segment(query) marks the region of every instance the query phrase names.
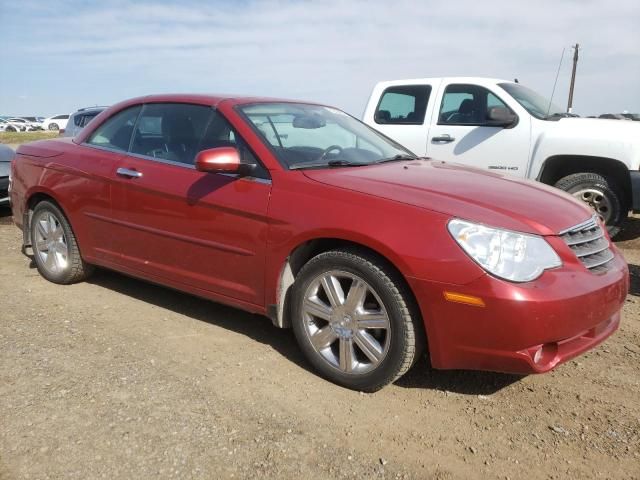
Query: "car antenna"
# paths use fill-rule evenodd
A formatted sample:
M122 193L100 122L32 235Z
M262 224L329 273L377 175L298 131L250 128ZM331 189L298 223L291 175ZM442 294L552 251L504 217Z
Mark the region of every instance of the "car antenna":
M551 96L549 103L547 112L547 116L549 115L552 103L553 98L555 91L563 59L566 48L563 48L560 61L558 67L556 76Z

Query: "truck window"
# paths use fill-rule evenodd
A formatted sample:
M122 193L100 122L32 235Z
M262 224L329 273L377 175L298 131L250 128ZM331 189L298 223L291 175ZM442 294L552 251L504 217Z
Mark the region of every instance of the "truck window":
M431 90L431 86L427 85L405 85L389 87L385 90L382 95L374 116L375 122L379 124L400 124L419 125L423 124Z
M489 108L494 107L501 107L508 108L504 102L486 88L477 85L457 84L451 84L446 87L441 104L438 120L438 124L443 125L470 125L481 126L487 124L487 113Z

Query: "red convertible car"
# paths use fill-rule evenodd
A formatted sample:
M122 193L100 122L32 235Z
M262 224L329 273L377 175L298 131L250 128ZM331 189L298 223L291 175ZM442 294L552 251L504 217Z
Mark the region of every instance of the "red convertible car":
M522 373L544 372L600 343L617 329L628 286L628 266L592 212L573 198L550 187L414 156L411 152L341 111L327 106L282 100L191 95L160 95L131 99L107 109L73 139L45 140L21 146L13 163L10 193L15 222L24 232L24 249L32 248L38 271L49 281L65 284L85 279L97 265L270 317L278 327L292 327L301 349L320 374L342 386L373 392L404 374L422 352L428 352L433 367L443 369L476 369Z

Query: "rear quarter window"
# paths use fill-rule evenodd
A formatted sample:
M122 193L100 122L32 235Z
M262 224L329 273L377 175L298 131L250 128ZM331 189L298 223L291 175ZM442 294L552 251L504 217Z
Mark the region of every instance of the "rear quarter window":
M425 116L428 103L431 92L431 86L427 85L401 85L387 88L382 94L374 115L374 119L377 124L399 124L420 125L424 123Z

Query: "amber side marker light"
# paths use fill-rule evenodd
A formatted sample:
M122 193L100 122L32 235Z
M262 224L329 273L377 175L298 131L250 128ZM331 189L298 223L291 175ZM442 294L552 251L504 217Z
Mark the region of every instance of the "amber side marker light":
M482 298L477 297L469 295L453 292L444 291L444 298L448 301L452 302L465 304L478 307L485 307L485 304Z

